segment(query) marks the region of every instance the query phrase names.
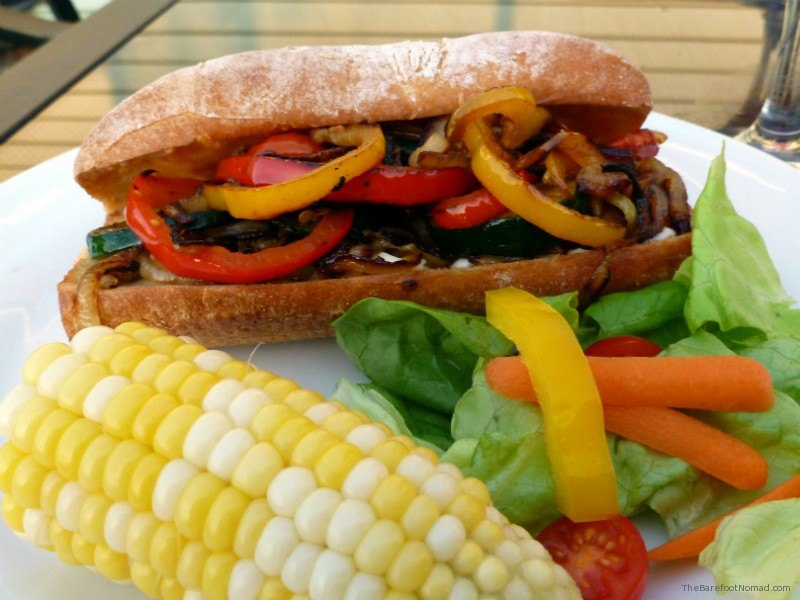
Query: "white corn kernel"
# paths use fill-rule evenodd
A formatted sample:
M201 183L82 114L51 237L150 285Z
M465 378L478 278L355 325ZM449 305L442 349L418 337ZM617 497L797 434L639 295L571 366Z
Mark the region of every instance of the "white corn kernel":
M212 386L207 392L203 400L202 405L203 410L207 412L227 412L229 407L238 394L245 390L245 386L239 381L231 378L221 380Z
M70 481L64 484L59 493L56 505L56 518L60 525L69 531L74 532L78 532L80 510L88 494L79 483Z
M27 539L37 546L44 548L51 546L52 542L49 532L49 526L51 518L41 510L37 509L26 509L23 515L23 530Z
M494 554L501 560L502 560L509 569L513 569L523 562L524 558L518 542L509 540L505 540L498 545L494 550Z
M459 482L449 474L444 472L437 472L426 480L420 488L420 492L433 498L437 503L441 510L445 510L459 492Z
M165 466L159 475L154 488L152 500L153 513L161 520L167 522L173 520L176 506L181 495L188 484L199 472L195 466L183 459L174 459Z
M275 517L268 521L261 534L257 543L254 560L263 573L268 576L279 576L286 560L296 546L300 543L300 539L292 520L285 517Z
M312 573L317 560L324 549L322 546L303 542L298 545L287 558L283 566L281 573L281 579L286 588L296 594L302 594L308 592Z
M445 514L438 518L429 531L426 537L426 543L436 560L442 562L447 562L453 559L464 544L466 540L466 531L463 524L459 518L449 514Z
M255 388L247 388L236 395L236 396L230 404L227 409L228 414L237 427L248 428L253 419L260 409L271 401L266 393L262 390Z
M293 466L285 468L279 472L271 482L267 491L267 499L273 512L277 515L288 517L293 517L300 505L307 496L317 488L317 483L313 472L307 468Z
M234 565L229 582L228 589L228 597L237 600L257 600L266 577L261 571L253 560L240 560Z
M450 463L443 462L438 464L435 468L437 472L446 473L453 477L457 481L463 480L463 475L458 467Z
M375 425L370 423L357 426L346 436L345 441L354 445L360 449L363 453L368 454L379 444L387 439L387 436L383 430Z
M452 588L448 597L448 600L478 600L479 596L476 586L468 579L460 577L456 577Z
M0 404L0 433L7 438L11 438L13 428L20 410L33 398L37 395L36 388L27 384L21 384L13 387Z
M385 596L387 589L386 581L384 577L372 574L362 572L358 572L353 577L344 595L343 600L381 600Z
M77 332L70 341L71 347L75 353L84 355L88 353L91 348L97 341L106 336L116 332L111 328L100 324L95 326L85 327Z
M199 368L205 371L216 372L224 365L233 360L233 357L223 351L217 350L206 350L194 357L193 361Z
M411 453L401 460L395 472L405 477L413 483L418 489L435 471L436 467L427 459L417 454Z
M326 533L326 545L331 549L348 555L352 555L366 534L377 520L374 510L369 504L363 501L354 499L345 499L335 510Z
M190 428L185 438L183 446L183 457L199 469L206 469L210 455L214 447L232 428L233 424L227 414L216 412L207 412L199 417Z
M328 417L340 411L338 407L331 402L321 402L310 407L304 414L304 416L314 422L315 424L320 425Z
M312 600L338 600L342 599L355 573L355 565L351 557L329 549L322 552L317 560L312 573L309 588L309 594Z
M104 526L104 537L107 545L116 552L123 553L127 553L127 548L126 544L128 527L136 512L128 502L116 502L107 510Z
M539 559L549 559L549 554L542 544L536 540L528 537L522 540L519 545L525 560L536 558Z
M294 519L297 530L303 540L316 544L324 544L331 519L335 511L343 499L340 493L330 488L318 488L310 493L302 502L294 515Z
M521 577L515 577L509 582L504 591L504 600L534 600L534 596L530 588Z
M352 498L362 500L366 500L370 498L374 490L381 481L390 475L388 469L384 463L376 459L367 457L363 459L356 464L347 476L342 486L342 495L347 498Z
M126 377L119 375L109 375L96 383L89 392L84 400L83 407L84 416L89 419L102 424L103 415L108 404L116 394L129 385L131 385L131 381Z
M235 427L226 433L215 445L208 459L208 471L227 482L231 479L233 471L246 452L256 443L254 438L248 430L240 427Z
M486 507L486 517L491 521L499 525L505 529L508 524L509 526L509 520L493 506Z
M555 575L552 568L553 564L538 558L534 558L526 561L521 565L520 569L521 573L528 584L536 590L544 590L552 588L555 583Z

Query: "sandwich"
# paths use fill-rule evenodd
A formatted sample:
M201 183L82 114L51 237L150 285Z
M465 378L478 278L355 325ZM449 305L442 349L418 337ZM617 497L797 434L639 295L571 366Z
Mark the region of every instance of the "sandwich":
M656 157L663 134L640 129L651 107L650 90L642 73L618 54L592 41L568 35L529 31L489 33L435 42L409 42L376 46L300 47L235 54L166 75L122 103L95 126L82 146L74 166L77 181L107 208L106 226L88 234L88 249L58 287L62 318L69 336L84 326L137 320L212 345L311 338L332 334L331 322L364 296L411 300L430 307L481 313L486 290L513 285L541 296L579 290L587 300L608 292L639 288L671 277L690 250L691 216L682 179Z

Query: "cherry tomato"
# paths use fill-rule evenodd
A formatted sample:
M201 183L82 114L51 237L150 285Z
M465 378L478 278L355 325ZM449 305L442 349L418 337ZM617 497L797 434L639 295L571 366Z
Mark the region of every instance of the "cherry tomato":
M637 336L629 335L622 335L605 339L595 343L588 347L584 353L588 356L609 357L622 357L633 356L652 357L658 355L662 349L656 344L646 339Z
M576 582L584 600L638 600L642 598L646 584L648 564L646 547L640 533L630 520L619 516L608 520L580 523L575 523L564 517L547 527L536 537L551 554L555 562L563 566Z
M258 155L265 152L272 152L282 156L293 157L311 154L323 150L322 146L314 143L308 135L294 132L289 132L272 135L265 140L251 147L246 154L251 155Z

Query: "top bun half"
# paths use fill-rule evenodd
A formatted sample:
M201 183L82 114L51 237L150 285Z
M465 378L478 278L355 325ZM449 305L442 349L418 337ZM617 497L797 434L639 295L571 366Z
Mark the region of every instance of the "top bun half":
M415 119L450 114L473 95L488 89L511 85L523 86L561 122L598 140L610 139L639 128L653 105L645 76L623 57L597 42L574 36L545 32L523 31L486 33L434 42L406 42L382 45L296 47L240 53L212 60L165 75L122 102L93 128L82 145L75 164L75 179L93 196L103 201L109 214L122 208L132 178L141 172L153 168L165 176L209 178L217 161L234 149L276 131L345 124Z

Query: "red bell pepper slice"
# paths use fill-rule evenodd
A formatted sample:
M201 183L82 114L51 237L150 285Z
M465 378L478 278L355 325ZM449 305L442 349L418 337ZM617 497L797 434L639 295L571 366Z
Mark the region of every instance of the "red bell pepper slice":
M309 235L284 246L273 247L249 254L230 251L220 246L191 245L176 247L173 242L171 228L155 210L162 206L193 195L201 187L202 182L190 179L171 179L150 175L140 175L134 179L127 201L125 216L129 226L140 239L147 250L170 271L179 276L221 283L239 284L260 282L287 275L320 258L337 246L350 230L353 220L353 211L349 209L328 211Z
M508 208L484 188L482 188L464 196L449 198L438 203L432 210L432 218L435 225L440 228L449 229L459 229L477 226L502 215L508 212Z
M644 158L656 156L659 150L659 142L653 132L647 129L639 129L641 130L626 134L605 145L605 147L622 150L631 150L634 157L640 160Z
M433 170L394 166L379 166L346 182L341 187L325 196L326 200L342 202L357 202L384 203L402 206L415 206L463 194L476 187L476 180L469 171L457 167ZM244 155L221 159L214 178L219 181L233 181L246 186L261 186L280 183L297 178L320 166L316 163L273 157Z
M259 155L265 152L272 152L285 156L299 156L316 153L324 149L323 147L313 142L308 135L295 132L286 132L277 134L270 136L265 140L253 146L247 151L247 155Z

